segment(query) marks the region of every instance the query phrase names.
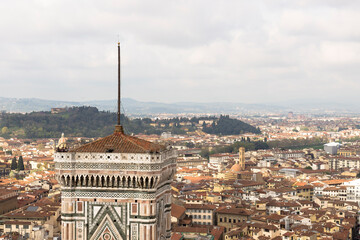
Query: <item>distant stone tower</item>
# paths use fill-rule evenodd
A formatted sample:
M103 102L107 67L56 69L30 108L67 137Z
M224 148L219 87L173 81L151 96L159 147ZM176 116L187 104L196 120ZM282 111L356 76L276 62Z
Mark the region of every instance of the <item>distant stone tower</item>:
M244 147L240 147L239 150L239 162L240 168L242 171L245 170L245 149Z
M118 115L118 123L113 134L106 137L71 150L58 147L55 157L55 165L57 178L61 186L61 193L62 207L61 211L62 221L62 240L147 240L170 239L171 235L171 183L176 170L176 152L161 145L156 144L124 134L120 121L120 43L118 47L119 55Z

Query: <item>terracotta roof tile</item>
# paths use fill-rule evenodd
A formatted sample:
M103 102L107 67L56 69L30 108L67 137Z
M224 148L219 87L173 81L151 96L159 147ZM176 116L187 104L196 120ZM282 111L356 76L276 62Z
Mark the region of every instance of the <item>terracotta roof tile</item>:
M251 210L246 209L242 208L238 208L227 207L223 208L219 208L217 211L217 213L228 214L239 215L246 216L250 216L254 214L255 213Z
M182 217L184 213L185 215L186 208L183 207L179 205L173 204L171 204L171 216L176 217L174 218L180 219L181 215Z
M157 144L141 139L131 136L125 134L121 132L114 132L113 134L90 143L84 145L74 149L70 150L70 152L94 152L103 153L107 152L118 153L143 153L158 152L165 149L165 146Z

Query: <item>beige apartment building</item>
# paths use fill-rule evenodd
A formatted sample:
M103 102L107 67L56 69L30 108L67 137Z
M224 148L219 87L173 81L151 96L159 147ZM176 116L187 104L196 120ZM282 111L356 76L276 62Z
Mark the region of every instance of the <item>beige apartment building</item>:
M207 204L206 205L200 204L185 204L184 207L186 208L186 212L185 212L187 216L192 217L192 220L193 224L208 225L214 225L215 217L215 211L216 207L215 205Z

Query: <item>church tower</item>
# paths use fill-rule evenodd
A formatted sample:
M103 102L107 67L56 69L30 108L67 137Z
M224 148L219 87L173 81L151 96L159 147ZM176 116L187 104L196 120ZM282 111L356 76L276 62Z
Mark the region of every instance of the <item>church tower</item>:
M120 44L118 48L119 56L119 73L118 124L111 135L71 150L58 148L55 157L57 179L61 185L62 214L62 240L147 240L170 239L171 233L171 200L170 185L176 170L176 152L161 145L130 136L125 134L120 123Z
M245 170L245 149L244 147L240 147L239 150L239 160L240 170L243 171Z

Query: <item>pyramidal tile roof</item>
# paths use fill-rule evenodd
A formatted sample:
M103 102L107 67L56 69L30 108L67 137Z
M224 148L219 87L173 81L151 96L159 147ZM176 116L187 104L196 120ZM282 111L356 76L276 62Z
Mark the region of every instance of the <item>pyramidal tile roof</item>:
M157 144L141 139L131 136L124 134L122 128L117 128L113 134L90 143L86 144L74 149L73 149L68 152L83 152L104 153L152 153L159 152L167 148L163 145Z

